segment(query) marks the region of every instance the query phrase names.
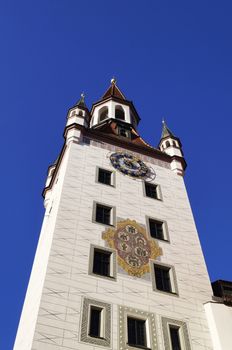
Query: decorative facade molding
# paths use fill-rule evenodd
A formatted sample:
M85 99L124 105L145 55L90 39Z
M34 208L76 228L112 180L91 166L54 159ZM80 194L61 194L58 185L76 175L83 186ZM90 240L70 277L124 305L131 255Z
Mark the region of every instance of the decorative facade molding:
M187 350L191 350L189 334L188 332L187 325L185 322L169 318L163 317L161 318L163 334L164 344L165 350L172 350L172 348L170 340L169 329L169 325L171 325L179 327L181 331L181 342L184 343L184 349Z
M83 138L83 142L86 144L105 149L109 150L111 152L128 152L128 149L116 146L112 144L106 143L102 141L96 140L91 139L85 136ZM130 150L130 153L137 157L139 157L142 161L151 163L152 164L160 166L164 168L170 169L170 163L144 155L141 153Z
M82 313L81 328L80 341L87 343L88 343L105 347L110 347L111 345L111 305L94 299L84 298L83 301ZM91 306L95 306L104 309L104 337L101 338L89 336L88 331L89 326L90 308Z
M148 329L147 336L148 348L153 350L157 350L158 349L157 340L157 336L155 322L155 315L152 313L132 308L123 306L119 306L119 349L122 350L135 350L139 349L137 347L133 347L128 345L127 324L127 317L130 316L147 321L147 325Z

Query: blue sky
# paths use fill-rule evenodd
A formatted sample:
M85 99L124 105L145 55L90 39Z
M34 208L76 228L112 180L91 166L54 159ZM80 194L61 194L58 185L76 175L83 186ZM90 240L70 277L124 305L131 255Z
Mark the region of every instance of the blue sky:
M23 1L1 0L0 5L0 35L1 53L0 58L1 166L1 214L1 243L0 266L1 273L0 324L0 348L4 350L12 349L44 212L41 194L44 184L48 165L57 157L63 142L62 134L64 128L67 109L75 103L83 90L89 107L104 93L112 76L116 76L119 86L129 100L133 101L141 118L140 133L146 141L157 146L161 131L161 118L165 118L171 130L181 139L188 166L185 179L211 280L222 279L232 280L231 261L231 196L231 148L232 106L231 102L232 86L232 29L231 20L232 4L228 1L131 1L99 1L57 0Z

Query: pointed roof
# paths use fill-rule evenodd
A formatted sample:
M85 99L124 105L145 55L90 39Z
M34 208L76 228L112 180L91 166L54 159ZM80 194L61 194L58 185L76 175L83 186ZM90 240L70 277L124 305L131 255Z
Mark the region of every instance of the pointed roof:
M124 100L126 100L125 96L123 94L118 87L117 87L115 78L112 78L111 80L111 84L110 86L102 97L102 99L105 99L110 97L114 97Z
M86 108L87 107L85 103L85 97L84 93L81 93L81 96L79 100L75 105L75 106L82 107Z
M162 130L161 140L169 136L170 137L176 138L176 137L167 126L166 122L164 121L166 120L162 120L162 125L163 123Z

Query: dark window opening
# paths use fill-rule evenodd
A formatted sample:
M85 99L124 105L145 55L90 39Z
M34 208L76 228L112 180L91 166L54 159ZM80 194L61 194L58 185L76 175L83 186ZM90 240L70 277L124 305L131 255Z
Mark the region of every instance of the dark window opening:
M89 332L89 336L94 337L100 337L101 329L101 315L102 309L95 307L91 307L90 310L90 315Z
M99 112L99 122L100 122L108 118L108 109L107 107L103 107Z
M157 185L149 184L145 182L145 188L146 196L151 198L158 199L157 190Z
M98 182L109 185L111 185L111 178L112 172L102 169L99 169L98 176Z
M119 107L116 107L115 114L115 118L121 120L125 120L125 114L123 108L121 106L117 106Z
M170 334L172 350L181 350L181 347L179 333L179 328L172 326L169 327L170 333Z
M96 250L95 248L94 252L93 267L93 273L104 276L106 276L110 277L110 263L111 253L106 251L100 250Z
M119 130L119 135L124 137L128 137L128 133L126 129L120 127Z
M168 140L166 143L166 148L170 147L170 142Z
M150 233L151 237L162 240L164 240L163 223L152 219L149 219L149 223Z
M97 204L96 211L96 220L97 222L109 225L111 224L111 212L112 208L104 206Z
M128 334L128 343L131 347L132 346L143 348L146 348L147 346L146 333L146 329L145 320L141 320L130 317L129 316L127 320Z
M155 278L156 284L156 288L161 291L170 292L171 294L172 290L171 288L170 273L170 268L157 266L154 266Z

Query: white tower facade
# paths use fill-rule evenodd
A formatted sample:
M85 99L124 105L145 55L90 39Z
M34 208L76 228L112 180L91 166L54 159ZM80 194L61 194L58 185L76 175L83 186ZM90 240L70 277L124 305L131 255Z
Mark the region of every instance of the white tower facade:
M147 144L138 134L137 127L140 119L132 102L128 101L113 81L101 100L94 104L90 112L86 106L83 95L77 104L69 110L64 135L64 145L56 162L49 168L47 181L44 191L45 215L15 343L14 350L94 350L98 349L131 350L141 349L164 350L213 350L204 305L212 299L212 290L183 178L186 165L179 140L163 124L163 134L158 149Z

